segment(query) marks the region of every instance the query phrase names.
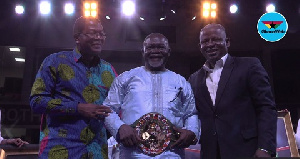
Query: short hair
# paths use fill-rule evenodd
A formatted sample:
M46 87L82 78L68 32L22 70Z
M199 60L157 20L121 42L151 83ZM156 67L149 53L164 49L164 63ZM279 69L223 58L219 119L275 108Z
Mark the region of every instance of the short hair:
M167 40L166 36L162 35L164 34L158 33L152 33L147 36L146 37L143 43L144 44L146 40L154 36L158 36L163 38L166 39L166 40L169 46L168 38Z
M82 33L85 28L86 24L90 21L95 21L101 24L101 21L100 20L95 18L85 17L82 16L77 19L76 20L73 27L73 34L74 38L78 37L80 33Z
M209 23L211 24L208 24L201 29L200 32L200 33L205 29L209 27L214 26L218 28L219 29L223 30L226 36L226 31L224 27L220 24L213 23Z

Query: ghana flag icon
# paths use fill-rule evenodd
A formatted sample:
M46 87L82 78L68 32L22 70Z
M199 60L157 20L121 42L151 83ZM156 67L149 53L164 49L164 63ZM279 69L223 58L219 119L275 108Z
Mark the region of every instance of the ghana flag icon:
M262 21L262 23L266 25L269 29L274 28L275 29L283 23L283 21Z
M267 41L271 42L275 42L278 41L284 37L287 32L288 28L288 24L285 18L282 14L275 12L269 12L271 13L266 13L262 15L258 21L257 25L257 29L260 36Z

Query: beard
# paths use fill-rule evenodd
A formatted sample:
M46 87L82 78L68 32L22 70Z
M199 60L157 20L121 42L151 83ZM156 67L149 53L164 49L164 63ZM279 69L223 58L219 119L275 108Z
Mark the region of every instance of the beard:
M146 66L149 70L154 71L161 71L165 69L165 65L167 61L167 59L165 58L161 58L163 59L155 60L156 61L149 59L146 60Z

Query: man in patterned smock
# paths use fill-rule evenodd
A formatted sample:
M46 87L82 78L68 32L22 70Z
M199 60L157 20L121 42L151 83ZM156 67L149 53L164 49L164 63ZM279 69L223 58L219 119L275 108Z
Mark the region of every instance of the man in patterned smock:
M102 102L106 97L110 86L113 80L117 75L110 64L99 57L104 42L106 37L102 26L99 20L95 19L81 17L75 21L73 34L76 44L76 48L72 51L64 51L52 54L45 58L37 74L32 89L30 100L30 106L34 112L42 114L40 138L40 146L39 157L50 159L75 159L80 158L97 159L108 158L107 153L107 141L106 130L104 126L103 118L108 115L111 111L108 107L102 106Z
M168 40L164 35L157 33L153 33L145 38L143 49L143 55L145 62L145 66L135 68L129 71L123 73L115 79L111 87L108 95L103 104L111 107L115 111L105 118L105 123L108 129L115 138L121 143L119 159L147 159L151 158L160 159L177 159L184 158L184 148L196 143L199 131L197 111L195 107L195 102L192 90L190 85L185 79L185 78L165 68L165 65L170 54L170 50ZM174 129L180 133L180 138L162 153L155 156L145 154L140 150L136 148L141 139L135 130L130 125L140 118L144 115L149 113L154 112L162 114L165 117L175 126ZM121 118L117 115L120 114Z

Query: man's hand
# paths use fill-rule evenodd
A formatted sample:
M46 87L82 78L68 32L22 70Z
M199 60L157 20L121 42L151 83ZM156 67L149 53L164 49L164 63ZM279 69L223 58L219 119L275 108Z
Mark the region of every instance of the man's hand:
M177 147L180 148L184 148L188 147L192 144L194 144L194 140L196 136L192 131L184 129L173 127L174 130L180 133L180 136L178 140L172 145L171 144L171 148Z
M11 144L15 145L19 147L23 146L25 144L30 144L28 142L24 141L19 138L15 138L17 139L5 139L5 144Z
M122 144L126 147L129 147L137 145L137 144L142 141L141 140L137 133L135 129L134 130L131 126L124 124L119 128L118 133L119 139Z
M257 149L253 157L259 157L257 158L262 157L271 157L271 155L267 152L263 150L259 149Z
M78 105L78 112L82 115L88 118L100 119L109 116L109 112L110 113L112 112L110 108L106 106L93 104L91 103L86 104L80 103Z

